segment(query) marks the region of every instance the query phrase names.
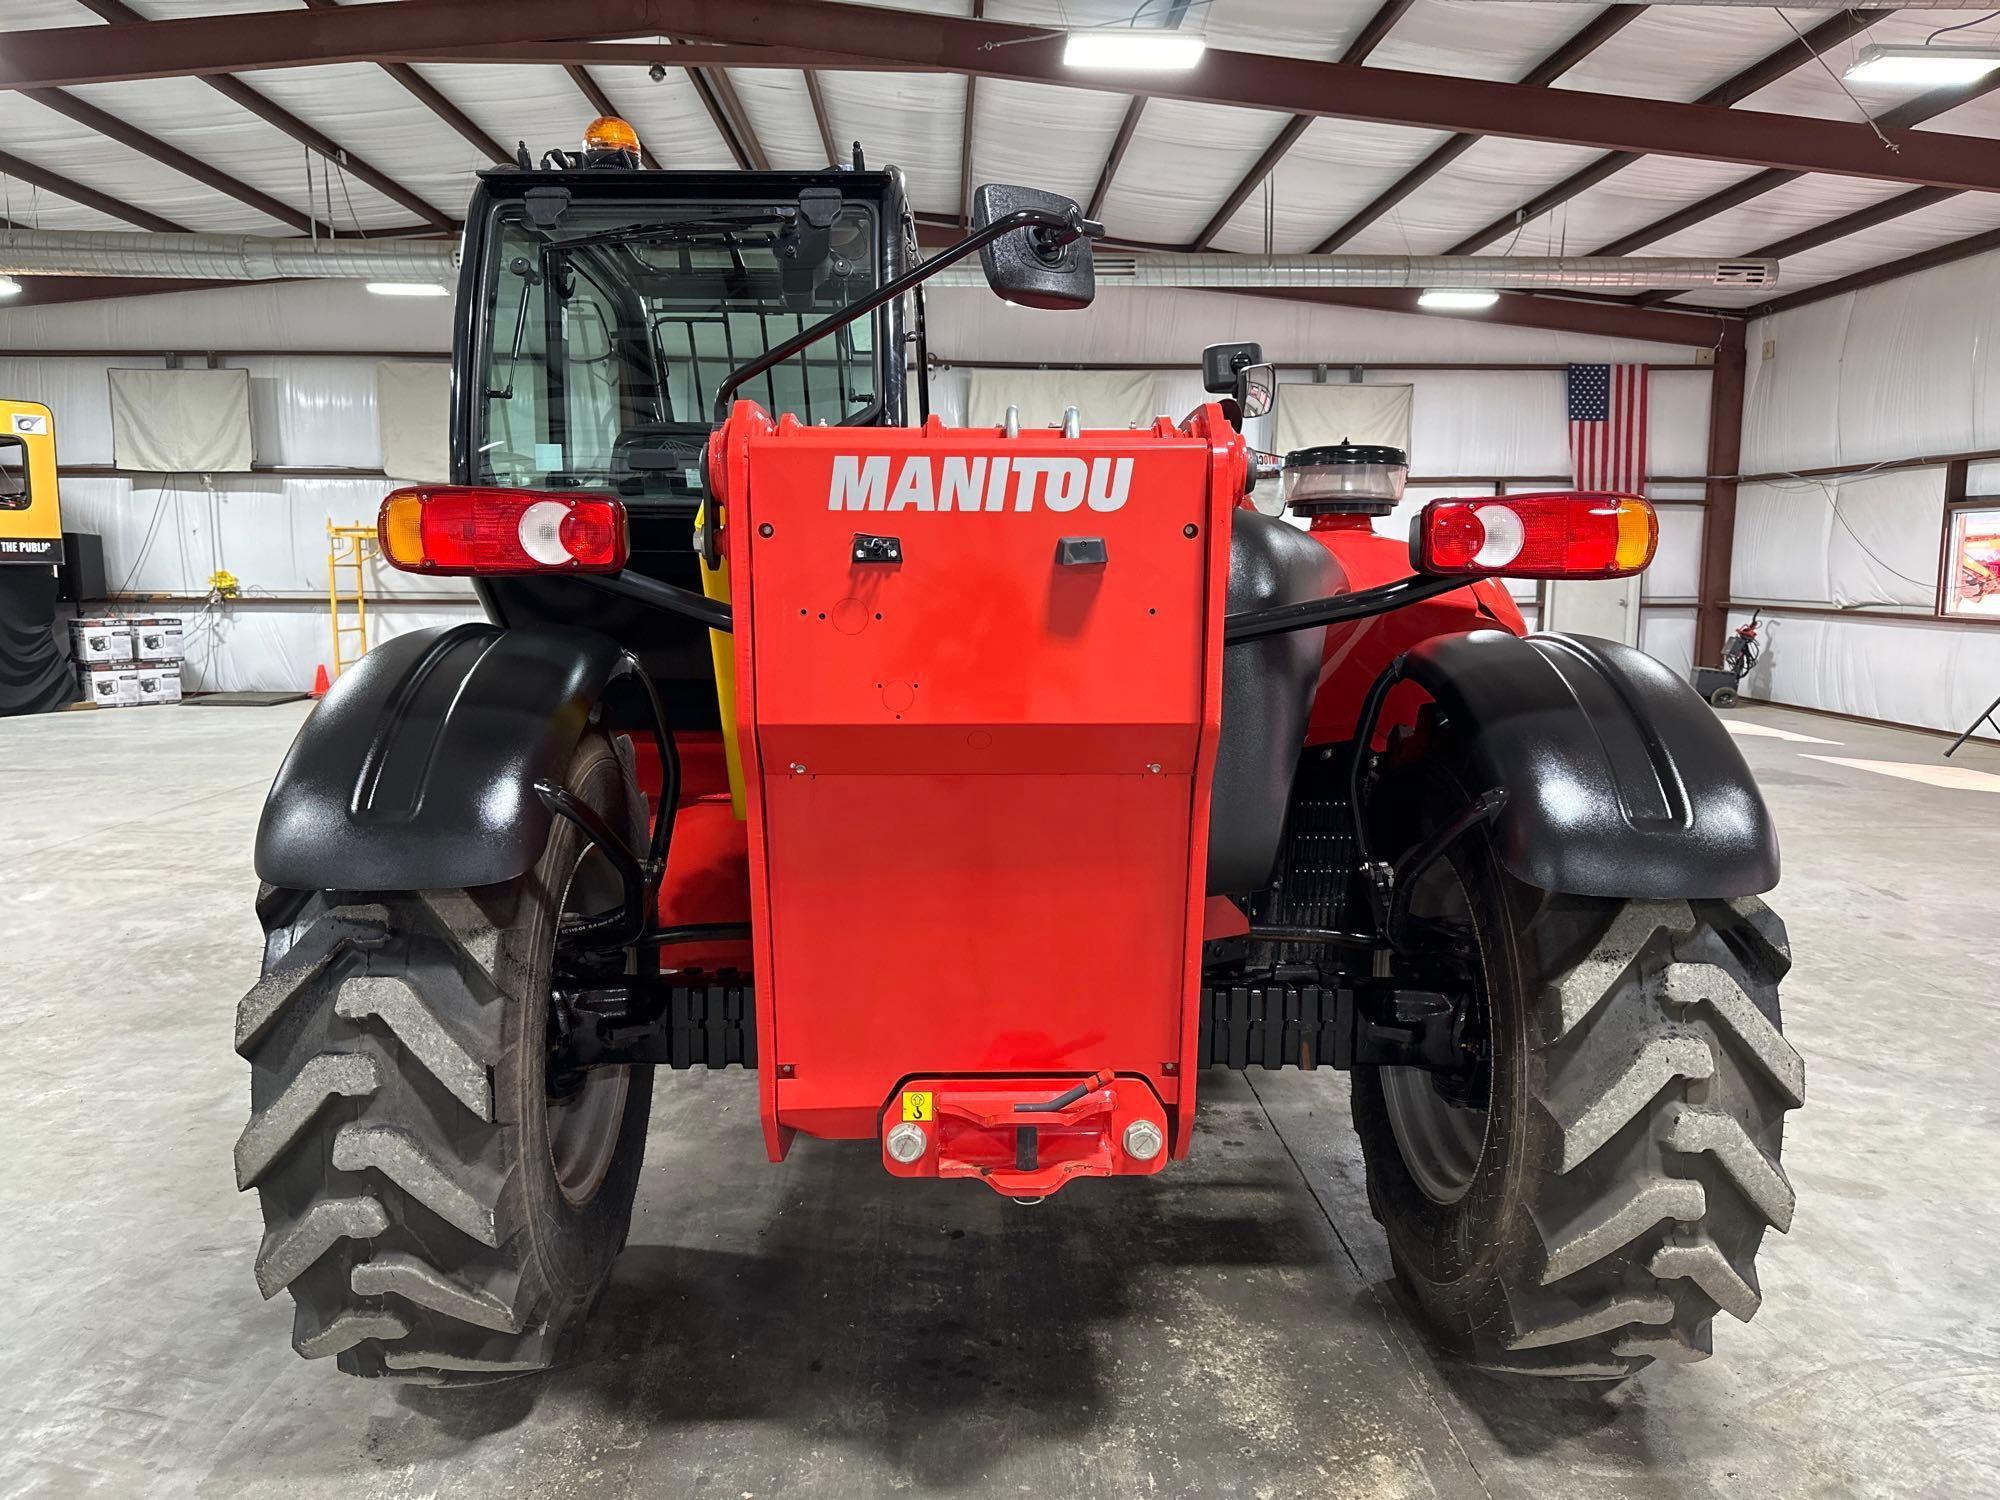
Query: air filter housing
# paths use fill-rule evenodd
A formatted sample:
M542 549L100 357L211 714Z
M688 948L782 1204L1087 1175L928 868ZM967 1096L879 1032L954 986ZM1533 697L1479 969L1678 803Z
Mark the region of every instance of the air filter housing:
M1283 504L1299 515L1346 513L1374 515L1388 514L1402 497L1409 467L1406 451L1391 446L1357 444L1345 439L1341 443L1292 451L1285 456L1282 484Z

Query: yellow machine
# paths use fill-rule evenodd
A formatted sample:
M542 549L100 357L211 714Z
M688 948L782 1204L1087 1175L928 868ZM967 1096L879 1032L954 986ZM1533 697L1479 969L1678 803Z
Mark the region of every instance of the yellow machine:
M53 418L49 408L38 403L0 398L0 717L50 711L64 706L75 698L75 686L56 643L55 616L58 589L56 566L64 560Z
M34 402L0 399L0 563L56 564L63 561L62 532L58 501L57 470L53 417L48 407Z

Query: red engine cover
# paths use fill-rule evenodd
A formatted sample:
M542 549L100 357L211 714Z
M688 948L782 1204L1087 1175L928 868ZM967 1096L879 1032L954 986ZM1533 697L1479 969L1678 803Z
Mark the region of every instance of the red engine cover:
M1245 447L1215 407L1145 430L1003 434L993 429L810 428L742 402L712 444L733 596L739 725L747 786L762 1108L769 1149L781 1157L793 1130L837 1138L875 1136L880 1112L903 1080L1104 1073L1143 1081L1165 1104L1176 1154L1184 1154L1192 1121L1194 1033L1211 765L1217 737L1230 508L1243 491Z

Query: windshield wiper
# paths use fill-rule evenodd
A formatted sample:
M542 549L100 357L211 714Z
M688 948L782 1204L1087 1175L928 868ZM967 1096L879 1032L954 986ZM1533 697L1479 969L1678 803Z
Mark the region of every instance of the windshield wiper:
M710 209L698 218L672 219L625 225L577 236L551 240L551 248L564 251L582 247L643 241L672 242L726 239L750 226L773 226L781 230L791 224L798 215L795 209L770 210L758 209L718 215Z

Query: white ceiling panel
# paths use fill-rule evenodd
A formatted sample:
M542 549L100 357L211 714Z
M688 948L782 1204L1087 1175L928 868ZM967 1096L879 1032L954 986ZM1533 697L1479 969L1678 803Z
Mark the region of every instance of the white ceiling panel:
M1938 131L1991 138L2000 137L2000 87L1994 91L1960 105L1919 124L1913 128L1920 131Z
M1779 296L1862 271L2000 227L2000 196L1968 194L1843 238L1822 247L1786 259ZM1680 300L1702 302L1720 306L1747 306L1771 300L1769 293L1715 291L1689 295Z
M69 179L193 230L245 227L260 233L288 233L292 231L248 207L176 173L19 94L0 92L0 141L11 153ZM40 226L48 228L85 227L51 213L49 192L44 191ZM6 190L18 207L27 190L17 181Z
M1637 252L1648 255L1714 255L1741 254L1905 192L1899 185L1813 175L1787 183L1692 227L1657 241Z
M1849 122L1878 116L1904 104L1922 91L1909 88L1846 82L1839 76L1867 44L1919 45L1942 25L1973 18L1966 14L1906 11L1887 18L1822 54L1821 63L1799 68L1743 101L1744 108ZM1816 19L1809 13L1793 16L1807 30ZM1955 34L1954 41L1968 41L1973 32Z
M1355 237L1347 248L1358 252L1436 254L1600 156L1596 149L1489 137L1478 142L1389 213ZM1521 236L1517 253L1562 253L1565 231L1560 214L1531 223Z
M1775 11L1731 6L1653 5L1565 75L1555 87L1685 102L1697 99L1764 56L1796 38ZM1809 16L1802 22L1807 29L1821 18Z
M1127 99L1111 94L1000 80L981 80L976 88L972 167L972 183L999 182L1036 186L1088 203L1128 106Z
M1545 244L1548 238L1547 222L1555 220L1557 241L1590 250L1610 242L1660 218L1675 207L1695 201L1754 174L1754 168L1682 158L1645 156L1542 216L1522 233L1522 244ZM1505 253L1509 242L1505 237L1481 253Z
M643 69L596 68L590 74L640 136L642 143L665 170L732 170L737 163L684 70L672 69L656 84ZM578 150L582 131L596 114L594 108L566 74L557 73L573 102L573 123L565 134L526 138L536 161L550 148ZM731 76L737 83L788 76L757 72ZM518 131L500 139L510 147L521 135ZM752 109L746 90L745 109Z
M81 8L76 0L6 0L3 29L10 31L75 26L94 23L95 18Z
M870 167L898 166L904 171L911 201L917 212L953 215L957 210L960 139L965 90L963 78L944 75L872 73L822 73L821 87L838 140L860 140Z
M1589 21L1594 13L1588 6L1558 3L1504 3L1500 0L1420 0L1401 19L1368 59L1369 66L1513 82Z
M1319 119L1308 128L1271 174L1274 187L1272 244L1279 253L1307 253L1448 138L1447 133L1357 122ZM1218 250L1262 251L1265 239L1265 199L1261 190L1252 196L1216 240Z
M828 167L827 152L819 134L803 72L769 69L737 69L726 73L774 170L812 171ZM652 87L642 71L624 69L627 89L613 98L620 100ZM835 150L844 158L851 138L844 140L835 132ZM602 84L606 74L619 71L600 69L596 72Z
M411 213L354 178L334 177L331 210L327 206L320 162L315 162L309 190L303 148L278 128L224 101L200 79L181 78L76 87L68 92L128 124L145 131L202 162L302 212L309 211L341 232L408 223ZM267 232L282 234L298 232L280 221L271 221ZM250 228L248 219L229 228ZM156 171L179 178L162 166Z
M1143 242L1187 243L1196 236L1282 128L1288 117L1272 112L1153 99L1143 113L1104 209L1106 221L1115 235Z
M492 163L380 69L368 64L351 64L255 72L239 75L244 83L438 209L456 218L462 216L473 185L473 174ZM235 109L217 96L209 109ZM453 95L451 71L446 69L445 92ZM359 183L349 175L350 190Z
M548 148L578 149L585 128L597 113L561 67L422 64L415 71L442 92L495 142L510 151L523 140L537 159ZM463 146L462 162L472 162L480 171L493 164L484 154L453 132L451 137Z

